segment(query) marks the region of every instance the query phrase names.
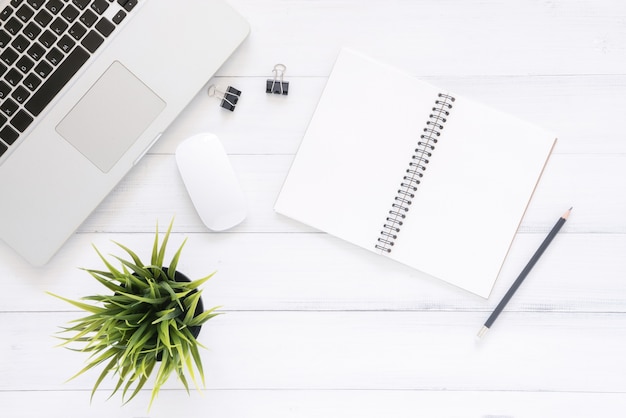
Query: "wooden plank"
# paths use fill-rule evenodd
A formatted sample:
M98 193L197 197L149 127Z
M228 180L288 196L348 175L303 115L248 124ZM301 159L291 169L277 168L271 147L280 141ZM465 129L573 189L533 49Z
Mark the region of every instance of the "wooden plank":
M626 30L622 22L626 14L626 5L618 0L573 2L568 0L502 2L491 0L468 3L462 0L448 0L444 2L420 1L389 2L384 0L362 2L325 0L321 1L292 0L284 1L232 0L233 4L251 23L251 35L217 74L235 76L269 76L274 65L279 62L286 64L290 75L326 75L340 47L345 46L369 50L387 60L412 69L421 75L444 74L607 74L624 73L623 53L626 48Z
M626 393L626 364L614 360L621 357L625 348L622 330L626 327L625 314L545 313L510 313L501 319L482 340L476 341L475 336L484 319L483 313L373 312L230 312L212 320L203 327L199 340L209 348L201 353L209 389L392 390L510 391L589 392ZM52 335L59 326L76 317L76 313L0 313L2 372L0 391L89 390L98 374L96 369L68 383L62 383L83 365L86 355L54 346ZM115 382L106 379L97 402L104 400ZM169 389L181 389L181 384L174 379L165 384Z
M551 157L521 225L520 232L547 232L562 213L571 205L576 208L563 231L573 233L626 233L626 223L622 220L626 209L626 194L618 192L626 189L626 154L608 155L556 154ZM176 214L177 231L196 232L207 232L192 206L177 169L174 155L148 155L136 166L81 226L78 232L145 232L153 230L157 218L165 218L165 223ZM249 211L246 221L228 232L310 232L314 230L274 212L273 206L294 156L289 155L232 155L231 161L249 203Z
M626 144L622 134L626 129L626 122L622 116L626 113L626 75L542 76L531 75L513 76L447 76L438 74L434 76L418 76L425 81L465 96L539 125L554 132L560 138L554 153L580 153L586 155L600 153L626 153ZM152 149L151 153L173 153L179 142L195 133L206 131L216 133L230 154L295 154L326 83L328 73L323 77L290 77L290 96L266 95L264 88L265 77L217 77L208 83L224 86L232 85L244 92L233 114L219 107L219 101L208 96L205 88L199 93L180 118L175 121ZM371 94L378 94L384 100L384 92L373 89ZM410 72L412 68L403 68Z
M388 259L383 258L333 237L320 234L175 234L171 239L170 258L185 236L189 238L178 267L192 278L199 278L217 269L217 275L204 286L206 306L221 305L227 311L254 310L364 310L481 312L484 317L492 310L544 238L543 234L521 234L515 241L490 299L484 300ZM511 311L566 312L626 312L626 284L623 273L626 269L626 234L559 234L506 309ZM0 277L4 277L4 291L0 293L0 310L7 312L74 310L70 306L45 294L47 290L73 299L107 291L79 267L104 268L90 244L95 243L104 254L124 254L110 241L116 239L149 258L153 237L148 234L79 234L71 239L49 266L35 270L6 248L1 251Z
M433 418L468 417L498 418L529 417L549 417L588 418L600 414L604 418L621 418L626 407L626 395L618 393L580 393L443 391L311 390L207 390L201 396L193 392L188 396L184 391L166 390L160 394L151 412L146 412L145 395L122 408L116 398L106 402L98 400L91 406L88 401L89 393L78 391L50 391L0 392L0 413L10 418L31 418L45 411L48 418L109 418L115 416L133 418L170 418L176 416L197 416L199 412L208 417L233 418L251 417L264 418L292 418L343 417L378 418L386 416L397 418L413 418L417 416Z

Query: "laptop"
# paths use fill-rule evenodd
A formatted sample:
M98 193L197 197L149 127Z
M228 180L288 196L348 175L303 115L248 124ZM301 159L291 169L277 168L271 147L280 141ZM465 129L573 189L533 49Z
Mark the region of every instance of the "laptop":
M246 37L249 32L249 24L228 5L219 0L1 0L0 5L0 238L33 265L44 265L50 259L111 190L136 163Z

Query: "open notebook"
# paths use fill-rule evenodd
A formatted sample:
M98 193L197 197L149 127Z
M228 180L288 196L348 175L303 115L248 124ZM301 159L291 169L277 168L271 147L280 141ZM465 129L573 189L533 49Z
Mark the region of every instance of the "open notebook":
M418 80L407 74L344 48L338 58L275 205L277 212L438 278L483 297L489 296L529 201L556 140L556 136L531 124Z

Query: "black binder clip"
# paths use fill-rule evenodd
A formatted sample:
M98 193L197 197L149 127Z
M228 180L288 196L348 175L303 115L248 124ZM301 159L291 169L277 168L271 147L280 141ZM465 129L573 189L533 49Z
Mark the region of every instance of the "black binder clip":
M272 93L277 94L288 95L289 86L289 82L283 81L284 74L286 70L286 66L282 64L276 64L273 70L274 76L273 80L269 79L266 82L266 93Z
M226 92L217 89L215 85L208 86L208 95L212 97L214 96L221 100L220 106L232 112L235 108L241 95L241 91L238 90L230 86L227 87Z

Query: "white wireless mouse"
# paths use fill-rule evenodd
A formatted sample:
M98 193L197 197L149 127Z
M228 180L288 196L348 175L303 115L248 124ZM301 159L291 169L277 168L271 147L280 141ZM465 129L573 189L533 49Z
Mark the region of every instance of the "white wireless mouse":
M225 150L216 135L208 133L201 133L184 140L176 149L176 161L184 183L196 210L204 224L213 231L222 231L235 226L244 220L246 216L246 201Z

